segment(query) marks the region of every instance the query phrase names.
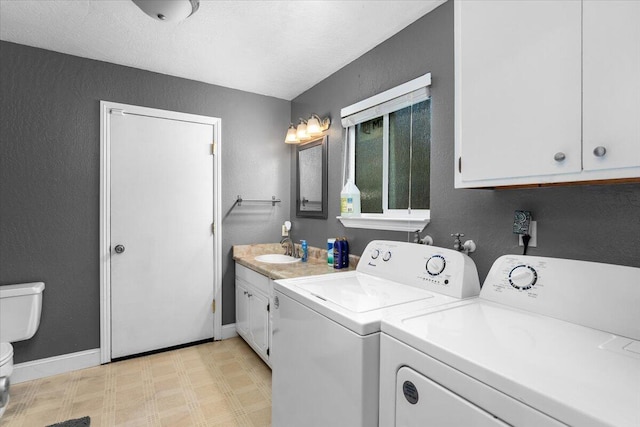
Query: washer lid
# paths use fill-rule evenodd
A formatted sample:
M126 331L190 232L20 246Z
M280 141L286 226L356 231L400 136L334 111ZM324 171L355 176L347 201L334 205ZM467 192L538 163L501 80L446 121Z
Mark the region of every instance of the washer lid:
M276 296L280 293L362 336L379 332L381 319L386 316L413 311L450 303L459 300L455 298L365 274L353 271L274 281L274 289Z
M355 313L361 313L433 297L432 293L415 287L403 285L383 279L364 274L358 274L354 276L326 281L299 281L295 286L325 301L330 302Z
M13 348L10 343L2 342L0 342L0 365L2 365L6 363L13 355Z

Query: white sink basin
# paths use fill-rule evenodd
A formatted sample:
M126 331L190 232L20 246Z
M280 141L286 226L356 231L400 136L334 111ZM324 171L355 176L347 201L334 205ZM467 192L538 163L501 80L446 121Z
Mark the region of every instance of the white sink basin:
M301 258L296 258L291 256L280 254L265 254L267 255L262 255L255 257L256 261L268 263L279 264L286 264L299 262Z

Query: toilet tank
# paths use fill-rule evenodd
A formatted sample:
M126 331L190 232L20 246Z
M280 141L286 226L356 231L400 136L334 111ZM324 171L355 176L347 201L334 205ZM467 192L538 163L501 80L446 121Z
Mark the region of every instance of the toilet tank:
M42 301L42 293L45 287L43 282L28 283L0 286L0 342L14 342L28 339L32 337L38 329L40 321Z

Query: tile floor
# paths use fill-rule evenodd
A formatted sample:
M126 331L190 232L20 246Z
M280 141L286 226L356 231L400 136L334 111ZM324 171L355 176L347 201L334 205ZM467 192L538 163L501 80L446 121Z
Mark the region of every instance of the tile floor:
M241 427L270 426L271 412L271 370L242 339L236 338L213 342L119 362L13 385L11 391L11 401L0 423L4 427L41 427L65 420L87 416L91 416L91 427L106 426L236 426Z

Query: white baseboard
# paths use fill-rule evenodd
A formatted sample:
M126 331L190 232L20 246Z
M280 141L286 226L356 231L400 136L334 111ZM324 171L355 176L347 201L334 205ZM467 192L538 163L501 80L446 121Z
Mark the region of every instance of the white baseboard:
M11 376L11 382L15 384L23 382L47 377L86 368L97 366L101 364L100 349L95 349L66 354L32 361L15 364L13 372ZM228 339L238 336L235 323L222 325L221 335L221 339Z
M227 324L222 326L222 333L221 335L223 340L226 339L232 338L238 336L235 323L231 323L233 324Z
M15 364L11 379L12 384L43 378L59 374L100 365L100 349L95 349L66 354L22 363Z

